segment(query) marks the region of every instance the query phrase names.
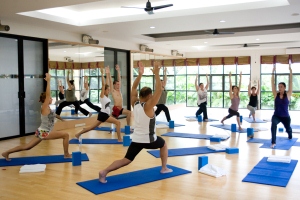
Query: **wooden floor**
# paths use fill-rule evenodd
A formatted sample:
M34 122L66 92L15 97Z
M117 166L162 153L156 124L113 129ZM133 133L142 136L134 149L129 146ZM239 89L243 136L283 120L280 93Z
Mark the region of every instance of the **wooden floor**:
M246 134L231 133L231 138L221 143L230 146L239 148L240 154L230 154L222 153L208 154L209 163L225 169L228 173L227 177L215 178L199 173L197 169L199 155L172 157L167 160L169 164L192 171L192 173L146 184L102 194L97 196L90 192L80 187L75 183L97 178L99 170L104 168L117 159L123 158L128 148L121 145L82 145L82 152L87 153L90 162L83 162L81 166L73 167L71 163L47 164L46 172L40 173L19 174L20 166L0 168L0 199L101 199L158 199L242 199L276 199L280 200L287 199L300 199L300 164L298 164L286 188L242 182L242 180L247 174L264 156L275 155L289 155L294 159L298 159L300 154L300 147L292 147L289 151L281 150L275 150L259 148L260 144L248 143ZM211 134L228 132L208 125L219 122L202 123L194 122L189 122L184 119L184 115L194 115L197 108L188 108L178 105L170 108L172 118L177 123L183 123L187 126L175 128L175 132L181 132ZM52 141L44 141L31 150L12 154L10 158L19 157L63 154L62 140L54 140ZM155 158L143 150L130 165L113 172L108 175L120 174L161 165L160 159ZM163 137L166 141L169 148L195 147L209 145L211 141L170 137ZM28 142L34 136L0 141L0 153L14 146ZM264 138L270 138L270 122L262 124L250 124L244 121L243 128L251 127L265 127L269 130L255 133L255 137ZM106 132L92 131L82 137L87 138L116 138L116 134L110 134ZM208 109L209 118L220 119L227 114L227 109ZM273 111L257 111L257 116L262 119L271 119ZM299 123L299 112L291 112L292 123ZM67 130L72 138L81 128ZM79 150L79 145L69 145L70 152ZM170 130L164 129L157 129L158 136ZM244 116L249 115L247 110L241 108L240 113ZM163 111L156 119L165 120ZM227 124L235 123L235 119L226 120ZM294 132L293 137L298 138L300 134ZM123 127L126 119L121 119ZM285 132L277 135L287 136Z

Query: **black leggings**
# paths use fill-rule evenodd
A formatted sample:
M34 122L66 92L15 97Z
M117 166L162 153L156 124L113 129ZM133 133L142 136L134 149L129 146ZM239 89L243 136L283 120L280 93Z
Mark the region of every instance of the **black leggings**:
M80 100L79 102L79 106L80 105L85 103L86 104L91 108L99 113L101 109L100 107L95 105L90 102L89 98L88 98L83 101ZM78 109L80 108L76 107L78 108L75 107L75 113L78 113Z
M229 115L226 116L226 119L232 118L231 117L236 115L238 118L240 116L239 112L233 110L229 108L228 110L229 114Z
M284 126L286 130L286 131L288 134L288 138L291 139L292 139L292 129L290 125L291 123L291 118L289 117L281 117L273 115L272 117L272 121L271 128L272 138L271 142L272 144L276 144L276 136L277 128L277 124L281 122Z
M155 106L157 106L156 112L155 110L155 115L158 116L163 109L164 112L168 122L171 120L168 107L167 107L163 104L159 104Z
M60 115L63 108L72 104L76 107L74 108L81 111L80 112L87 116L89 113L89 112L81 107L80 106L78 101L70 102L65 101L61 103L60 102L58 109L57 107L56 114L59 115Z
M204 102L199 105L198 106L199 108L196 113L196 117L197 117L202 114L203 111L203 115L204 119L203 117L204 120L207 119L208 119L207 112L207 102Z

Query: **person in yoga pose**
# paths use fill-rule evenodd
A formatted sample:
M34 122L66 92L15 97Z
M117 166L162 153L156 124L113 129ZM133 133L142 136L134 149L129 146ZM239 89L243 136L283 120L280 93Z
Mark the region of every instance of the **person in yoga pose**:
M69 153L68 149L69 145L69 135L67 132L59 131L52 131L54 124L55 113L51 110L49 105L53 102L52 101L50 90L50 85L51 75L47 73L45 79L47 82L46 92L41 93L40 98L40 102L42 103L41 110L41 123L40 127L36 130L35 135L35 136L29 143L18 146L17 146L2 153L2 156L8 161L10 161L9 155L12 153L18 152L20 151L29 150L39 144L41 141L46 140L63 139L64 158L70 158L72 157Z
M251 86L251 79L249 80L248 91L248 95L250 99L248 106L247 104L247 108L250 112L249 117L250 118L252 114L253 120L255 123L255 111L257 107L258 97L260 89L259 80L258 83L257 88L253 86L252 88Z
M84 79L83 88L80 93L80 97L79 104L80 105L85 103L86 104L91 108L98 112L99 113L101 108L100 107L95 105L91 103L89 98L87 97L89 92L89 85L87 76L85 76ZM78 113L78 108L79 110L78 106L76 109L75 107L75 113Z
M197 74L195 81L195 88L198 95L198 98L197 103L199 108L196 113L196 118L203 113L203 119L206 123L208 121L207 110L207 91L209 87L209 79L207 73L206 76L207 83L205 87L203 83L199 83L199 86L198 83L198 78L199 74Z
M111 101L108 97L108 96L111 91L111 87L107 84L111 82L110 80L111 78L109 67L106 67L106 85L105 83L104 70L102 67L101 70L102 88L100 96L100 100L102 107L99 113L98 114L97 120L90 126L84 129L75 135L75 136L78 140L80 136L85 133L91 130L93 130L102 123L105 122L114 123L116 126L117 135L118 139L119 142L123 142L122 141L120 130L121 122L116 119L115 118L110 116L110 105Z
M239 92L240 92L242 76L242 72L240 72L240 74L239 87L235 86L236 85L232 86L231 76L231 72L230 71L229 76L230 89L229 93L231 101L231 105L229 109L228 110L229 114L222 119L221 122L223 125L225 120L231 118L232 116L236 116L236 118L239 128L239 130L242 130L242 128L240 124L240 115L238 111L239 106L240 102Z
M79 103L76 98L75 95L75 91L74 80L69 80L69 76L70 72L69 70L67 73L67 80L68 88L66 92L66 101L65 101L61 103L60 104L56 111L57 116L60 118L60 116L62 109L66 106L73 104L75 107L75 109L79 110L85 115L91 117L92 113L89 112L81 107L80 107ZM72 77L73 79L73 75L71 75Z
M130 125L131 113L132 112L124 108L123 107L123 99L121 91L121 74L119 65L116 65L115 68L117 72L117 75L118 79L113 81L112 95L114 102L113 110L112 115L116 118L117 118L122 114L126 115L127 117L126 116L127 125Z
M271 142L271 148L275 148L276 144L276 140L277 124L281 122L284 126L288 135L288 139L292 139L292 135L291 120L288 109L292 93L292 87L293 89L292 82L293 81L292 74L292 70L290 66L289 67L290 74L289 75L289 89L290 90L286 91L286 84L283 82L278 83L278 89L279 91L277 93L274 78L274 74L276 69L274 64L274 67L272 73L271 81L272 87L272 92L274 97L275 103L275 109L274 113L272 117L271 130L272 137Z
M154 64L153 74L154 74L156 83L155 87L155 91L152 95L152 90L148 87L144 87L140 90L139 95L139 100L138 97L137 88L144 72L144 65L140 62L138 63L139 69L139 74L135 80L132 86L131 95L131 104L133 107L135 126L134 133L130 136L132 137L132 141L130 145L124 158L115 161L105 169L99 172L99 181L102 183L106 183L106 177L109 172L116 170L129 164L133 161L135 157L143 148L150 149L155 149L160 148L160 155L162 163L162 168L159 173L168 173L172 172L172 169L167 168L168 151L166 142L160 137L156 135L155 130L155 118L154 107L157 103L160 97L162 91L161 82L159 74L160 66L159 68L158 62Z
M167 121L169 122L171 119L168 107L166 105L165 107L167 96L167 90L166 92L165 88L167 81L167 77L166 72L167 68L165 67L163 71L164 72L164 76L163 80L161 80L162 89L162 93L158 102L156 106L157 108L155 112L155 115L158 116L162 110L164 111Z
M58 107L58 105L64 101L65 101L64 90L64 86L62 85L62 81L60 80L58 80L58 84L59 94L58 93L59 100L55 102L56 107Z

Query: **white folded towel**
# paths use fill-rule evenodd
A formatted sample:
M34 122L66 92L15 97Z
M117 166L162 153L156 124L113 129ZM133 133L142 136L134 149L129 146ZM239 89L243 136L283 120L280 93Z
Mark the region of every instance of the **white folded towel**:
M212 150L217 150L215 151L220 150L224 150L228 147L227 146L220 144L214 144L216 145L211 145L206 147Z
M286 163L290 163L291 161L291 157L289 156L282 156L270 155L267 160L267 162L277 162Z
M156 128L169 128L169 126L165 124L160 124L156 125Z
M21 167L19 173L24 173L39 172L44 172L46 168L46 165L44 164L37 164L33 165L25 165Z
M215 135L211 137L216 138L220 138L225 140L229 138L230 136L227 134L215 134Z
M201 173L212 176L217 178L223 176L227 175L227 172L223 169L213 165L209 164L208 164L204 166L198 171Z
M186 121L198 121L198 119L194 118L186 118Z

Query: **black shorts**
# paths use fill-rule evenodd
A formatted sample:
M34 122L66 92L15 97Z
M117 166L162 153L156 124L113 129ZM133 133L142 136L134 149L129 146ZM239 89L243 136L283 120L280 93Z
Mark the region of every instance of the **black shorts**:
M99 112L98 115L97 120L103 122L105 122L109 117L109 115L108 114L103 112Z
M145 148L146 149L153 149L162 148L164 146L165 142L166 141L162 138L158 136L157 135L157 140L155 142L149 143L141 143L131 142L130 146L129 147L125 156L128 160L133 161L136 156L141 150Z

